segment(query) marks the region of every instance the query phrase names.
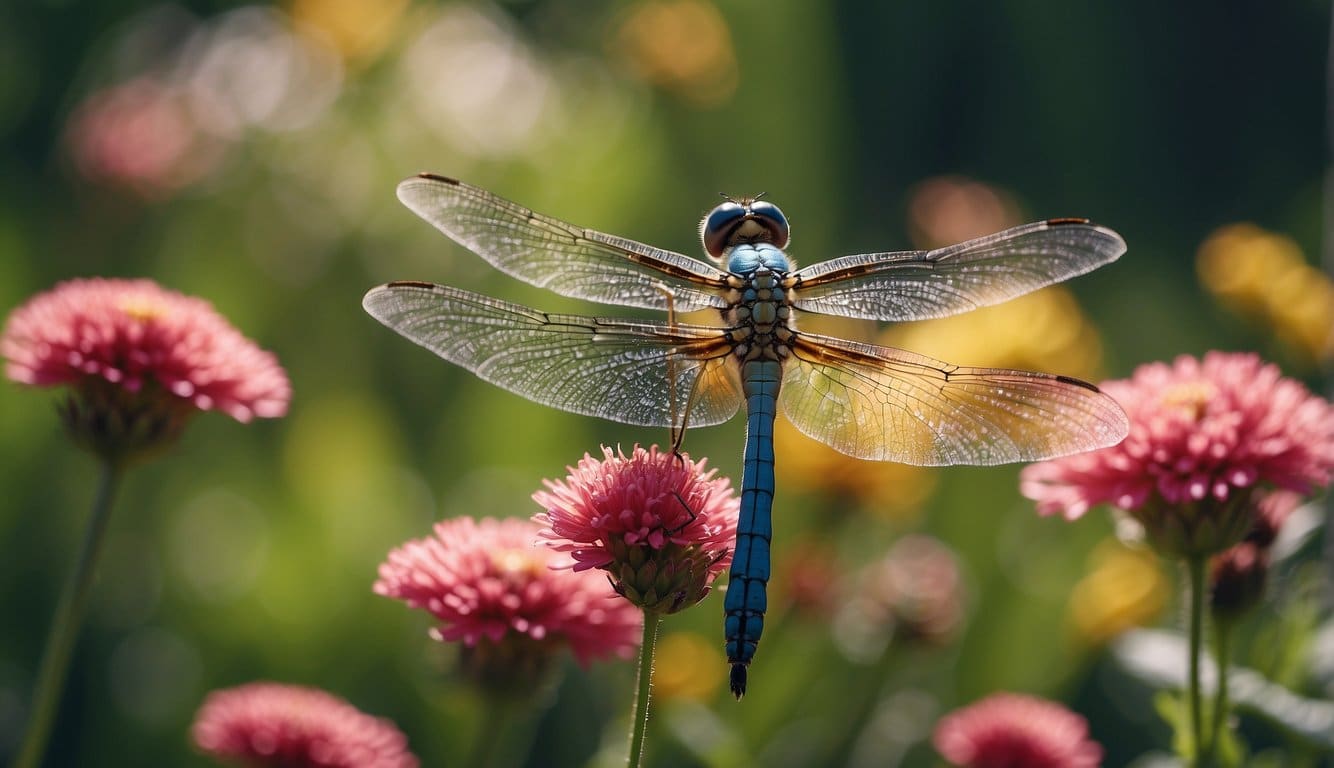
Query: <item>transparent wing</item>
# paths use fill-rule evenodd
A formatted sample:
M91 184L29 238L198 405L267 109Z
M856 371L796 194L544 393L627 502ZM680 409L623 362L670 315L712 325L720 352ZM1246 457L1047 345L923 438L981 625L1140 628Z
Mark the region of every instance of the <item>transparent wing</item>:
M688 426L720 424L736 413L743 397L725 336L717 329L546 313L459 289L419 282L395 282L370 290L362 301L366 311L389 328L449 361L470 370L480 378L540 404L567 411L635 425L678 427L688 401Z
M942 317L1001 302L1087 272L1117 259L1127 249L1119 234L1081 219L1055 219L1012 228L995 234L936 250L852 255L814 264L795 272L790 279L797 308L819 313L886 321L908 321Z
M725 286L726 273L701 261L679 254L576 226L534 212L475 187L444 177L425 174L401 182L396 193L405 205L442 232L512 277L566 296L604 303L667 310L669 290L678 312L724 306L720 293Z
M983 465L1039 460L1114 445L1124 438L1129 428L1127 418L1116 402L1092 385L1072 378L1013 370L959 367L898 349L802 334L786 364L780 398L789 419L803 432L847 454L860 458L926 466Z

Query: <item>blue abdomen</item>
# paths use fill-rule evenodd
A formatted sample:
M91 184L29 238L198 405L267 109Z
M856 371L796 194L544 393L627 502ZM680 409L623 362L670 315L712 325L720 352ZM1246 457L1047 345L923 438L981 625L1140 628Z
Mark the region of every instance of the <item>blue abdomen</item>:
M775 485L773 435L781 367L776 360L761 360L744 363L742 371L748 413L739 524L725 603L726 651L731 665L731 691L739 698L745 693L746 669L753 657L762 632L764 615L767 609L766 584L770 575L770 543L772 536L771 510Z

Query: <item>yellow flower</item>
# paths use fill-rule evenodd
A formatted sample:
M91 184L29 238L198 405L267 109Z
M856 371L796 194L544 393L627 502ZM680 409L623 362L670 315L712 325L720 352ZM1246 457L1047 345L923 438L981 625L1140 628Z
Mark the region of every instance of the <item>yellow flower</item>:
M407 4L407 0L293 0L291 13L297 28L311 32L325 41L346 60L368 61L381 51L392 39Z
M631 72L646 82L670 91L687 102L703 107L719 105L730 99L739 84L739 73L729 27L716 6L704 0L648 0L634 5L623 16L607 45L613 54L625 62Z
M880 343L907 349L960 365L1008 367L1052 372L1088 379L1098 379L1101 345L1096 331L1083 315L1073 296L1063 288L1051 287L993 307L986 307L949 318L895 326L883 335ZM1021 223L1024 217L1010 194L1001 188L968 177L948 175L925 179L912 190L908 208L909 230L916 248L939 248L997 232Z
M831 494L843 500L851 499L892 519L910 519L935 489L937 473L909 465L861 460L841 453L826 445L802 434L785 419L780 419L775 427L775 451L780 461L785 487L799 493L816 493Z
M663 636L659 642L654 668L653 693L658 700L681 699L705 701L713 696L723 676L717 673L726 664L717 643L692 632L679 632Z
M1071 293L1062 287L1052 286L1004 303L945 318L890 327L880 338L880 343L909 350L961 365L998 366L1056 373L1092 380L1098 379L1102 348L1098 332L1085 316Z
M1252 317L1269 326L1283 342L1296 350L1311 364L1334 358L1334 284L1322 271L1307 263L1297 243L1289 237L1265 230L1251 223L1239 223L1221 227L1209 236L1201 246L1197 256L1197 269L1202 283L1223 305L1240 314Z
M1169 585L1160 568L1158 559L1148 551L1130 549L1114 539L1109 539L1096 547L1090 555L1090 571L1074 586L1068 610L1071 623L1078 637L1090 645L1101 645L1127 629L1148 624L1160 615L1166 604Z

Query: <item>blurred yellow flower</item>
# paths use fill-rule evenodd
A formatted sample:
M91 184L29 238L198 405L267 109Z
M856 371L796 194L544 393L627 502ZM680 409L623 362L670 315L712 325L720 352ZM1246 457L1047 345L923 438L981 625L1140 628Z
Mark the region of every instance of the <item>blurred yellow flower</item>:
M659 642L653 675L653 694L658 700L679 699L705 701L712 697L724 676L718 672L726 666L718 643L691 632L679 632L663 636Z
M899 347L961 365L999 366L1055 373L1093 380L1099 378L1102 347L1098 332L1084 315L1073 295L1062 287L1052 286L1004 303L945 318L890 327L878 340L884 345Z
M291 14L297 30L313 32L327 43L346 60L363 62L373 59L392 39L407 5L407 0L293 0Z
M962 365L1000 366L1052 372L1089 379L1098 378L1102 347L1097 332L1085 318L1072 295L1062 287L1051 287L993 307L987 307L949 318L895 326L879 339L885 345L900 347ZM967 177L949 175L925 179L912 190L908 206L909 232L918 248L938 248L1000 231L1022 223L1023 215L1007 191Z
M1202 283L1222 304L1235 312L1255 318L1271 327L1280 339L1313 363L1334 358L1334 284L1321 270L1307 263L1298 244L1287 236L1265 230L1251 223L1237 223L1218 228L1203 242L1197 255L1197 269Z
M861 460L841 453L801 433L785 419L780 419L775 428L775 450L780 462L785 486L797 492L832 494L842 499L851 499L891 519L910 519L935 489L936 474L923 468L896 463Z
M647 0L631 6L612 31L608 46L613 55L625 63L632 74L653 85L670 91L688 103L703 107L719 105L730 99L739 84L739 72L729 26L716 6L704 0Z
M1071 595L1068 611L1070 621L1078 637L1089 645L1101 645L1127 629L1148 624L1157 618L1165 608L1170 587L1155 556L1149 551L1131 549L1114 539L1109 539L1096 547L1089 556L1089 571L1075 586Z

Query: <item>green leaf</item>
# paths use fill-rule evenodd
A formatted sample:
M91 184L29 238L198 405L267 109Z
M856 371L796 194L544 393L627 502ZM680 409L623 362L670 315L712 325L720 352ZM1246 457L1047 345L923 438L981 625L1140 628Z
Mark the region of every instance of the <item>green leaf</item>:
M1189 762L1193 757L1194 752L1185 697L1174 690L1160 690L1153 698L1154 708L1172 730L1172 748L1174 753Z
M1254 670L1231 665L1228 672L1230 698L1236 710L1251 713L1289 734L1324 752L1334 752L1334 702L1301 696L1266 679ZM1124 634L1113 646L1113 655L1128 672L1151 686L1176 690L1185 685L1186 641L1177 633L1161 630L1138 630ZM1214 664L1206 657L1202 670L1202 687L1207 695L1214 690L1216 675ZM1165 717L1177 729L1176 721Z

